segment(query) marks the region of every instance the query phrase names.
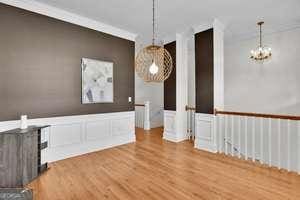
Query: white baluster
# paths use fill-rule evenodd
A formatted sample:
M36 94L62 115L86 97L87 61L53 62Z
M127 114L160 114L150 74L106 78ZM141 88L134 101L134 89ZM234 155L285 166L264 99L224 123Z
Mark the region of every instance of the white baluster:
M281 169L281 121L282 120L278 119L278 169Z
M219 138L218 140L219 136L219 131L220 133L219 126L219 119L217 115L215 115L214 118L214 122L215 122L214 126L215 130L216 142L216 147L218 154L219 152L219 143L218 145Z
M192 112L192 138L195 139L195 113L193 109Z
M232 114L231 119L231 155L234 156L234 117Z
M300 174L300 121L298 121L297 133L298 137L298 146L297 144L298 153L297 157L298 163L298 174Z
M245 159L248 160L248 133L247 135L248 129L247 131L248 127L248 122L247 124L248 119L249 118L245 117Z
M255 117L253 117L252 120L252 161L255 162Z
M228 155L228 144L227 140L228 140L227 134L228 122L227 115L224 115L225 121L225 139L224 137L225 144L225 154Z
M239 150L238 148L239 154L238 152L238 157L241 158L241 118L240 115L238 119L239 119L238 128L238 146Z
M144 130L150 130L150 102L148 101L145 102L144 117Z
M264 152L263 154L264 150L263 146L264 144L263 126L263 118L260 118L260 163L262 164L264 163L263 158L264 160Z
M191 139L190 130L190 110L187 110L187 134L189 139Z
M290 120L287 120L287 169L288 171L292 170L290 168L291 163L289 162L291 162L290 155Z
M271 146L272 142L271 134L272 130L272 122L271 120L273 119L269 118L269 124L268 139L269 154L269 166L272 166L272 151L271 153L272 149L272 144Z
M188 113L189 117L189 123L188 121L189 125L189 136L192 140L192 124L191 126L192 120L192 112L190 109Z
M222 138L224 138L223 135L223 131L222 126L223 120L221 119L223 119L222 115L220 116L217 115L219 123L218 126L219 124L219 133L218 131L219 137L218 136L219 142L219 146L218 144L219 152L222 153L223 151L223 143L222 139L223 140Z
M140 122L141 128L144 128L145 114L145 108L144 110L142 106L140 112L140 114L141 118L140 116Z

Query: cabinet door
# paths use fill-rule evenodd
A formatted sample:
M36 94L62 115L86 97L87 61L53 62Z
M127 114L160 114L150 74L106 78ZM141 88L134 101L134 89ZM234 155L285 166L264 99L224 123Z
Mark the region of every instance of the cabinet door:
M22 182L21 159L22 155L21 152L21 139L15 134L5 134L0 136L0 187L18 187L22 186Z
M23 165L23 185L25 185L35 178L38 174L38 135L37 131L35 131L23 135L23 149L22 147L23 153L22 159Z

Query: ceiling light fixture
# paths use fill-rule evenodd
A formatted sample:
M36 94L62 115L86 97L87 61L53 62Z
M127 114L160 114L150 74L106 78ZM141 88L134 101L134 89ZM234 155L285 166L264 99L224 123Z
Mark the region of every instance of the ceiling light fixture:
M173 65L172 58L169 52L162 46L156 45L155 42L155 34L156 36L155 29L155 0L152 1L153 5L152 9L153 13L152 24L152 45L147 46L140 51L137 55L135 61L135 69L139 77L143 79L146 82L162 82L166 80L170 75L172 71Z
M262 46L262 25L265 23L263 22L258 22L257 24L259 27L260 32L259 39L260 39L259 41L259 45L257 49L255 50L251 50L251 57L249 57L255 60L264 60L269 58L270 56L271 58L272 52L271 54L271 49L270 47Z

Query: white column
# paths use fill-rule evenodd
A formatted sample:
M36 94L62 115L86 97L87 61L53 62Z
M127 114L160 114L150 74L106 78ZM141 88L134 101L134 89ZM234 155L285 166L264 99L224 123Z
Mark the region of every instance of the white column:
M219 110L224 110L224 26L219 20L215 19L213 23L213 27L214 33L213 37L214 43L214 107L218 109Z
M144 130L150 130L150 102L148 101L145 102L144 113Z
M213 23L213 31L214 31L213 35L214 51L214 108L216 108L220 110L224 110L224 26L219 20L215 19ZM211 146L216 147L217 143L216 138L217 138L215 129L213 129L213 142ZM232 137L232 141L234 141L233 139ZM234 145L232 142L232 146Z
M188 136L187 131L187 117L186 113L185 106L188 105L188 38L189 32L185 32L185 33L176 34L176 108L175 127L176 141L178 142L187 139Z

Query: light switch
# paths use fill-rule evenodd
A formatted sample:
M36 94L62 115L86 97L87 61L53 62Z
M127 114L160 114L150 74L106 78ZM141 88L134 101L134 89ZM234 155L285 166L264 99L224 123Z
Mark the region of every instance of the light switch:
M128 97L128 102L131 103L132 101L132 97Z

